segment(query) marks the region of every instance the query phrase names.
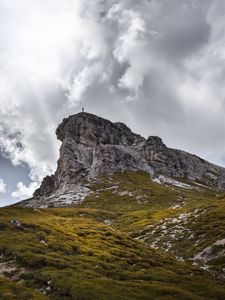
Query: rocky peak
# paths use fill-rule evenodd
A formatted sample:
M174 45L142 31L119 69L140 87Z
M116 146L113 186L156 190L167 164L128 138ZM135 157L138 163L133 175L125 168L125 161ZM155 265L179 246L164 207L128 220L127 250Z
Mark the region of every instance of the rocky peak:
M100 174L109 174L116 171L131 170L143 170L147 172L152 176L158 176L158 174L180 178L186 178L191 180L200 182L210 187L217 189L225 190L225 169L221 167L214 165L186 152L169 148L164 144L160 137L154 136L149 136L147 140L139 135L133 132L124 124L119 122L113 123L105 119L89 113L83 112L65 118L56 130L57 137L62 143L60 150L60 155L57 169L54 175L45 177L40 188L34 193L34 197L37 198L58 193L66 193L69 189L74 195L75 187L90 179L95 177Z
M146 140L139 135L134 133L123 123L113 123L103 118L84 112L65 118L56 130L57 137L62 143L60 150L60 155L57 169L54 175L50 177L48 176L44 179L40 188L35 192L34 196L50 194L54 190L71 183L75 184L80 183L83 179L91 178L103 173L110 173L119 170L144 170L153 175L153 169L141 158L140 153L134 150L135 145Z
M166 147L161 138L157 136L149 136L146 142L146 145L157 147Z
M57 138L62 142L66 139L72 138L76 143L78 143L89 146L106 145L132 145L137 138L142 138L138 135L133 133L125 124L121 123L113 123L107 120L92 114L82 112L64 119L62 123L58 127L56 131Z

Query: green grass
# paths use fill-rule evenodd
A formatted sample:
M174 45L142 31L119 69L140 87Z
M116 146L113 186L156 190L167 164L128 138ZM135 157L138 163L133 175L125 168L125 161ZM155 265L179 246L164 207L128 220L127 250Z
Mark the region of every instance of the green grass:
M0 294L1 300L47 300L48 298L39 292L34 290L33 288L25 288L22 284L13 282L5 278L0 276Z
M43 299L66 300L73 299L80 300L97 299L104 300L113 299L155 300L187 299L194 300L225 299L225 286L223 281L212 274L203 271L189 263L178 261L174 256L159 250L152 249L143 242L133 239L150 230L166 218L172 218L177 216L181 213L192 211L197 208L204 208L208 211L197 219L197 223L185 224L199 237L203 237L198 249L194 249L194 245L183 238L173 245L175 254L183 255L188 259L193 253L216 241L224 235L224 199L222 194L217 198L215 192L207 189L195 190L186 190L157 184L151 181L149 175L143 172L125 172L116 174L110 178L103 177L90 184L93 193L82 203L78 207L70 208L32 209L16 207L0 208L0 253L4 254L0 257L0 267L2 262L11 261L19 268L24 267L26 271L15 280L10 272L0 278L0 299ZM224 265L224 261L221 257L211 263L215 269L220 271ZM10 224L11 219L18 219L22 224L22 228L17 228ZM184 200L185 204L180 208L172 210L171 206ZM46 289L46 296L39 292Z
M1 222L0 241L0 250L4 255L2 259L7 260L16 259L16 263L19 267L23 266L27 270L22 276L19 287L24 290L25 296L33 288L33 293L50 282L51 290L48 296L49 299L168 299L168 296L172 299L222 299L225 295L225 289L222 283L211 278L201 271L186 264L177 261L172 257L161 252L150 249L143 244L105 225L101 221L102 214L111 215L101 211L86 209L52 209L37 211L21 208L1 208L0 213ZM13 283L2 279L1 295L15 292L19 283ZM10 223L11 218L18 218L23 225L23 230L13 227ZM38 295L32 294L33 299L43 299ZM207 288L203 290L203 283Z
M79 207L90 207L105 208L113 212L118 216L113 220L112 227L125 233L132 237L137 238L144 235L148 235L146 243L150 245L156 241L161 233L160 224L165 224L167 219L171 220L171 224L167 225L169 230L167 234L156 244L161 249L168 242L172 244L170 251L172 254L189 260L206 248L213 245L217 241L225 238L225 198L224 193L219 192L196 185L185 179L180 180L191 185L193 189L183 189L172 186L160 185L153 182L148 174L144 172L125 172L115 174L110 178L102 178L91 186L93 192ZM219 274L223 274L225 255L220 256L224 247L213 247L213 251L217 253L219 257L208 262L213 270L219 271ZM181 222L179 225L183 226L185 230L182 234L178 232L174 237L168 233L176 228L177 224L173 224L172 220L178 218L182 214L190 214L187 223ZM196 210L198 210L203 213L196 217ZM120 196L123 191L127 191L126 195ZM172 208L173 205L179 205L176 209ZM113 186L117 188L111 190ZM154 230L155 234L150 234Z

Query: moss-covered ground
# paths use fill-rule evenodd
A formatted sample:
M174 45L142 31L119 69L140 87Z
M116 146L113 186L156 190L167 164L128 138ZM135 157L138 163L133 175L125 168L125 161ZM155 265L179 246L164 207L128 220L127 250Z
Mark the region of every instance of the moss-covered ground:
M223 237L225 228L225 215L223 194L219 194L206 188L185 190L171 186L160 185L152 181L148 174L141 172L126 172L114 174L111 178L102 177L88 185L93 192L83 203L73 208L64 208L38 209L14 207L0 208L0 299L8 300L15 299L47 299L64 300L107 299L167 300L178 299L183 300L188 299L198 300L217 299L221 300L225 299L225 282L215 274L201 270L198 266L193 266L191 262L185 262L177 260L174 255L179 255L185 257L187 261L194 254ZM161 250L159 241L159 249L152 249L149 245L155 241L157 234L139 241L140 236L148 237L149 232L160 227L158 222L165 222L165 219L176 218L182 214L204 209L204 214L200 214L194 222L190 219L185 226L190 227L201 246L186 242L185 236L172 245L171 255ZM220 271L224 263L221 255L217 260L210 262ZM17 219L22 225L18 226L11 224L11 219ZM14 266L13 270L3 270L8 263Z
M218 271L217 274L225 278L225 194L194 183L185 179L181 180L184 184L189 184L191 188L185 189L170 185L161 185L152 181L149 175L144 172L125 172L116 174L110 178L105 177L91 185L93 192L79 207L86 207L105 208L118 216L112 222L111 226L125 233L134 238L142 240L148 245L169 252L175 256L189 260L203 266L207 263L207 267L212 271ZM207 246L211 248L208 256L207 261L202 260L196 261L193 260L197 254L207 249ZM219 242L221 245L214 245Z

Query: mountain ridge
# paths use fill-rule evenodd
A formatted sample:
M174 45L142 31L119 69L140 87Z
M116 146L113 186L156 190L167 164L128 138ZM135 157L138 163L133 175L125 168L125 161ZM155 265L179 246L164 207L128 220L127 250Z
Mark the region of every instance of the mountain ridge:
M58 164L55 174L45 177L39 189L34 192L32 201L32 205L39 202L45 202L44 197L47 199L53 195L56 200L55 206L57 206L57 195L70 194L74 200L74 204L83 200L88 192L83 183L93 179L100 175L105 174L109 175L117 171L136 171L141 170L147 172L153 178L163 175L180 180L187 179L217 190L225 191L225 168L213 164L193 154L180 150L170 148L165 145L160 137L154 136L150 136L146 139L140 135L132 132L126 124L119 122L113 123L110 121L89 113L82 112L63 119L62 123L57 127L56 132L57 138L62 142ZM28 206L29 200L23 203Z

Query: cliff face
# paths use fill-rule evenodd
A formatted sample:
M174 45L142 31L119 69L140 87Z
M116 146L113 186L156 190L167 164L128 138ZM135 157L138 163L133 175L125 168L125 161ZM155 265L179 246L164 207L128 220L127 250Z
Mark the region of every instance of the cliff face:
M62 143L60 150L60 155L57 169L54 175L45 177L41 186L34 194L34 198L38 198L49 195L66 194L68 190L73 191L74 196L77 187L81 185L84 180L88 180L102 174L110 174L115 171L124 170L143 170L147 172L152 176L163 175L180 178L185 178L196 181L216 189L225 190L225 169L221 167L214 165L196 156L183 151L168 148L159 137L151 136L146 139L134 133L123 123L114 123L91 114L85 113L79 113L63 120L56 130L57 137Z
M130 170L143 169L152 173L154 173L149 166L141 161L140 153L134 151L131 146L139 143L145 140L140 136L135 134L125 125L121 123L114 124L109 121L87 113L80 113L63 120L62 124L57 128L56 133L58 139L62 141L62 145L60 151L60 158L58 164L58 168L55 175L56 184L59 185L62 183L78 179L81 174L92 176L107 172L126 169Z
M180 178L184 178L201 183L209 187L220 190L225 190L225 169L221 167L208 162L195 155L179 150L168 148L162 141L159 137L154 137L150 136L142 146L138 150L141 154L147 161L152 167L154 171L158 174L162 174L168 176Z

